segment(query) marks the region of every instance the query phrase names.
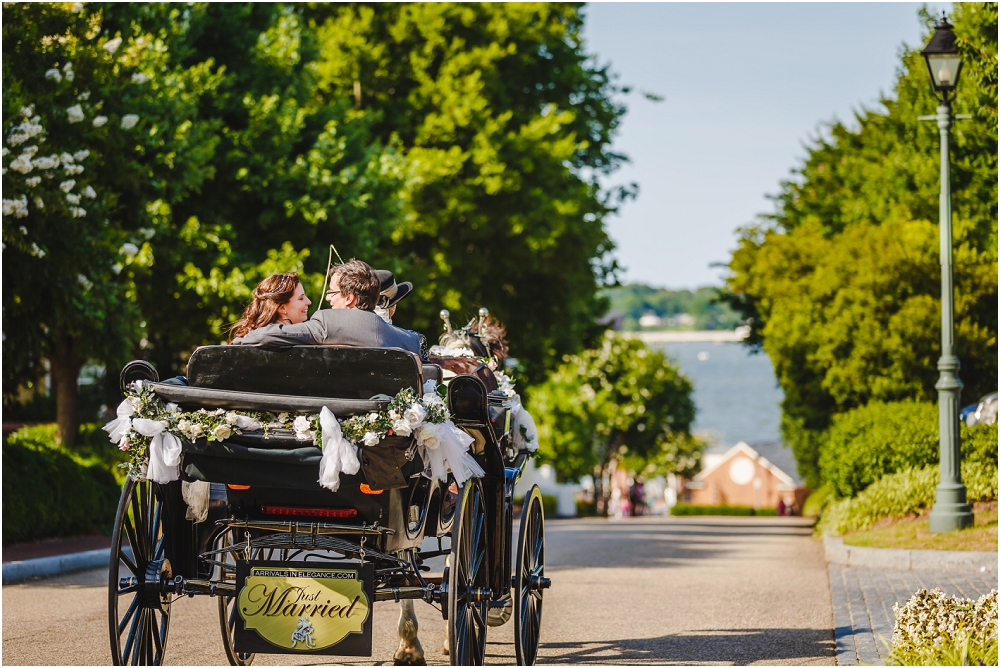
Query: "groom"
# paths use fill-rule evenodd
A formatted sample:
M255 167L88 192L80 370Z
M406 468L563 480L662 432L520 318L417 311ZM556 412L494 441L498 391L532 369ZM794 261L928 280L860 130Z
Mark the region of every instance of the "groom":
M386 322L374 312L381 288L379 278L373 269L364 262L352 259L346 263L335 265L330 274L330 286L325 296L332 309L319 310L306 322L288 325L275 323L252 331L245 336L234 339L232 344L271 347L294 345L345 345L362 347L399 348L420 355L426 362L426 344L422 345L420 334L396 327Z

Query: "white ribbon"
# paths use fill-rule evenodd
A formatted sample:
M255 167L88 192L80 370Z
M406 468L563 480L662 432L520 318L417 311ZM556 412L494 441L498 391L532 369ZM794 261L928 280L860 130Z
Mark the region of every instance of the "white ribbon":
M181 485L182 497L187 505L187 509L185 515L186 519L199 524L207 519L209 508L211 484L205 481L183 482Z
M344 437L339 423L334 415L325 405L321 410L319 417L322 435L322 457L319 469L320 476L318 481L321 486L335 492L339 489L341 472L353 475L360 470L360 464L357 453L357 447Z
M512 421L513 441L516 450L526 450L530 452L536 451L539 446L537 429L534 421L531 415L522 407L516 412L514 412Z
M485 473L468 451L469 447L474 439L465 432L454 425L450 420L442 424L425 423L417 429L416 436L421 457L425 465L424 476L430 478L435 478L443 482L447 481L449 468L460 486L470 477L483 477Z
M119 444L132 428L131 418L134 414L134 410L128 398L127 398L116 408L117 418L107 423L103 429L109 433L111 443Z
M156 421L143 418L135 418L132 422L132 426L138 433L151 438L149 449L149 460L146 478L158 483L167 483L178 479L180 471L181 447L181 440L174 435L166 431L169 424L165 421Z

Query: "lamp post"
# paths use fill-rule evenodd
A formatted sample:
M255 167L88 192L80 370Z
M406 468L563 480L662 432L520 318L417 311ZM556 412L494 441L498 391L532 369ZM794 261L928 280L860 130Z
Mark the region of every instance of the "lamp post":
M939 397L940 481L936 489L936 498L929 517L930 532L941 533L973 525L973 516L970 505L966 501L966 489L961 480L960 467L961 458L959 421L961 382L958 376L960 364L954 352L954 316L952 266L952 235L949 158L949 130L953 119L949 94L955 91L962 65L951 26L943 16L923 53L930 75L932 88L939 101L936 116L924 117L928 120L936 120L940 133L941 174L940 179L940 236L942 348L938 364L940 374L936 387Z

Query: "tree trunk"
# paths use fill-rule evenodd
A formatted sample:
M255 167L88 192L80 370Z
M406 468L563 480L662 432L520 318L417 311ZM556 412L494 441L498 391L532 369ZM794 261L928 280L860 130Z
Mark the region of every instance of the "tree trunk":
M79 429L77 410L78 386L78 378L83 362L77 351L77 342L72 336L64 336L56 340L50 352L49 358L54 389L56 396L56 405L58 433L64 445L70 446L75 442Z

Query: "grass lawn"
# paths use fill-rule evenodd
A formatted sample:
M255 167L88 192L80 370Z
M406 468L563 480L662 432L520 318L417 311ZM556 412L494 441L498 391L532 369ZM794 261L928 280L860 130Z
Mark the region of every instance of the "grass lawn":
M914 549L985 552L998 550L998 513L996 501L977 503L973 509L975 518L974 526L967 529L940 534L929 533L927 511L919 517L899 519L888 525L877 526L868 530L849 533L843 536L844 544L852 546L903 549Z

